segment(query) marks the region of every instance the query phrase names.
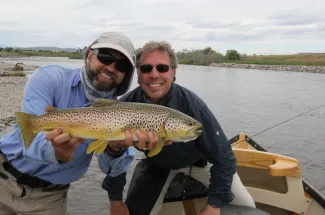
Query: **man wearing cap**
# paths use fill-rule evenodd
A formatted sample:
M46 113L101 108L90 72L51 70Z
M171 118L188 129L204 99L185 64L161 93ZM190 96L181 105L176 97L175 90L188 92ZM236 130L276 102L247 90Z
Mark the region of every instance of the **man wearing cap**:
M18 213L22 215L59 215L66 214L66 203L69 184L80 179L87 171L93 154L86 155L86 150L90 140L74 138L58 129L46 133L40 132L33 141L29 148L25 150L19 127L14 124L12 133L4 134L0 140L0 214L12 215ZM135 50L130 40L122 34L114 32L107 32L100 35L84 52L84 66L80 68L72 68L55 65L49 65L41 67L34 72L26 84L23 97L22 112L40 115L45 113L45 107L51 105L58 109L69 108L77 108L87 106L98 98L117 99L117 96L123 95L130 88L135 66ZM126 140L110 142L105 152L98 156L99 165L104 172L113 177L124 173L134 157L133 151L127 147L134 145L130 131L125 131ZM146 136L137 131L136 133L139 140L136 146L151 148L156 143L151 133ZM145 146L147 137L150 143Z

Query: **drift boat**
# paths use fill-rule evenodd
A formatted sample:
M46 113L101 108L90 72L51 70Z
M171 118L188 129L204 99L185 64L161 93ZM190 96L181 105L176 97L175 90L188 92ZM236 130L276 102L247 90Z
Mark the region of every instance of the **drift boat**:
M296 159L278 154L268 152L253 140L245 135L243 132L229 140L237 160L237 172L247 190L252 196L256 204L256 208L250 208L242 206L237 206L229 205L221 210L221 215L237 215L241 214L250 215L313 215L325 215L325 198L321 193L305 180L302 177L299 163ZM199 214L200 209L204 207L207 201L207 189L199 182L189 176L182 174L178 174L174 179L166 193L162 210L158 215L195 215Z

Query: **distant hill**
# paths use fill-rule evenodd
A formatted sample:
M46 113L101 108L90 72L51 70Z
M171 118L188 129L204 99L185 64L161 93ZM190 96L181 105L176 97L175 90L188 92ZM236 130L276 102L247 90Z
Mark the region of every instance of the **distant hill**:
M325 51L324 53L299 53L295 55L325 55Z
M79 49L71 48L67 48L51 47L13 47L16 48L23 50L28 50L43 51L47 51L60 52L64 51L65 52L75 52Z
M26 50L43 51L61 52L75 52L79 50L80 49L74 48L62 48L49 46L47 47L14 47L1 44L0 43L0 48L5 48L10 47L15 49Z

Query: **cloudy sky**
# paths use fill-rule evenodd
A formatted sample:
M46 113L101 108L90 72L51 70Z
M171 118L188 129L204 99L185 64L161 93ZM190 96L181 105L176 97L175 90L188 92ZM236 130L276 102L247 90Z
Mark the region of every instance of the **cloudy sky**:
M118 31L124 33L133 41L136 48L141 46L148 40L166 40L172 43L175 50L191 49L202 49L209 46L223 54L228 49L237 49L240 53L253 54L278 54L306 52L325 52L325 0L226 0L222 1L216 0L51 0L0 0L0 45L29 47L34 46L55 46L65 48L82 48L90 43L103 31Z

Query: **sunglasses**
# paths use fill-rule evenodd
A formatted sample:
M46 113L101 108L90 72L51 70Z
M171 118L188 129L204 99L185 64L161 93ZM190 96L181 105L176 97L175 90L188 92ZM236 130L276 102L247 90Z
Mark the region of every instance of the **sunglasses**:
M169 65L163 64L159 64L155 66L154 66L150 64L144 64L139 67L141 72L144 73L150 73L154 67L155 67L158 72L160 73L164 73L168 71L169 71Z
M101 63L105 65L110 65L115 62L115 68L119 71L123 73L126 73L132 71L133 67L131 63L130 63L128 59L118 59L106 51L105 53L104 50L98 49L92 49L93 52Z

